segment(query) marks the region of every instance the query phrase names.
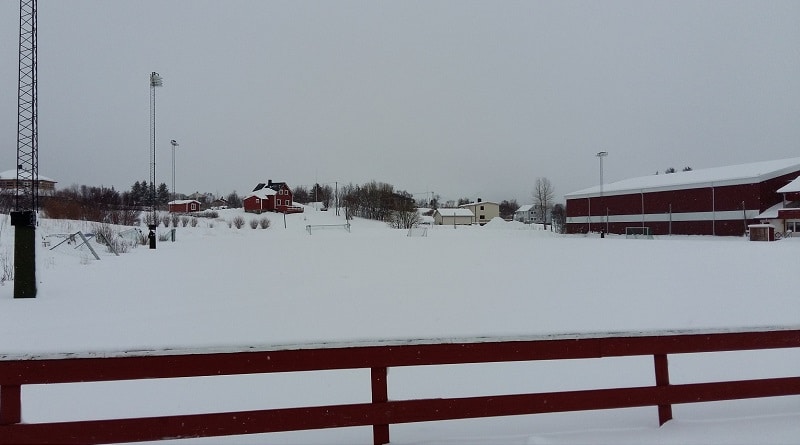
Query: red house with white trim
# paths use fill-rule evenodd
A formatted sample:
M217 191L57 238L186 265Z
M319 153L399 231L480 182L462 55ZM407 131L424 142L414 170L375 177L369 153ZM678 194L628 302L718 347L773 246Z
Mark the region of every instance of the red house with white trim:
M176 200L168 203L169 212L176 213L186 213L200 211L201 209L201 203L196 200Z
M285 182L274 182L269 179L267 183L259 183L250 194L243 199L244 211L252 213L261 213L266 211L282 213L299 213L303 212L302 207L293 205L293 195L291 190Z
M565 195L566 201L566 229L568 233L606 232L611 233L625 233L627 227L648 227L651 234L729 235L742 236L747 230L748 225L760 222L768 209L785 206L783 194L778 191L800 175L800 158L787 159L639 177L585 189Z

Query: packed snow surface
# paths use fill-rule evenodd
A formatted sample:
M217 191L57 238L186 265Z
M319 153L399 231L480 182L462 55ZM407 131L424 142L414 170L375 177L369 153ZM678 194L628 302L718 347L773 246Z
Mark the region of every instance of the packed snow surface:
M623 335L655 331L783 328L800 326L800 305L794 272L800 241L750 242L743 238L659 237L654 240L633 240L620 236L565 236L524 224L493 220L482 227L431 226L423 238L375 221L356 219L346 231L343 216L307 208L303 215L245 214L236 209L221 210L219 218L176 229L176 241L159 241L155 251L141 245L117 256L95 243L100 261L76 244L37 246L37 299L13 299L13 281L0 286L0 356L10 358L62 355L111 355L169 350L226 350L394 342L603 334ZM800 433L800 397L777 398L676 406L674 420L659 428L655 408L554 414L391 426L392 443L444 444L645 443L796 443ZM307 404L352 403L369 401L369 370L151 381L23 387L23 417L31 422L246 410ZM652 357L584 361L515 363L390 369L389 390L392 399L500 394L653 384ZM670 357L671 377L674 383L799 375L800 350L781 350ZM344 429L198 440L194 443L372 443L371 428ZM58 234L97 231L93 223L41 219L36 237L59 241ZM7 263L13 256L13 230L6 219L0 226L0 253ZM235 216L272 220L269 229L229 226Z

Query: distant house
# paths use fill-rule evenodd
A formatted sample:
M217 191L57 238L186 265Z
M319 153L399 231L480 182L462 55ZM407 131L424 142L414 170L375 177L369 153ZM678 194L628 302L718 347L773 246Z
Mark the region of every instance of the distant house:
M244 211L252 213L261 213L266 211L284 213L299 213L303 212L303 207L293 205L293 196L291 190L285 182L275 182L268 180L267 184L263 183L257 184L253 191L243 199Z
M0 191L11 190L15 190L17 187L17 170L10 170L0 173ZM56 181L52 179L39 175L37 180L35 182L38 186L39 193L46 195L52 193L55 189ZM30 177L20 178L20 184L24 186L30 186Z
M534 209L534 205L524 205L515 211L514 216L514 220L522 222L526 224L530 224L534 222L536 217L536 213Z
M484 225L492 219L500 216L499 205L500 204L492 202L479 199L475 202L461 205L460 208L469 209L474 215L473 223Z
M514 213L514 220L522 222L526 224L539 223L550 223L551 217L551 212L549 208L545 213L545 219L543 222L542 217L541 206L533 204L529 205L523 205Z
M471 210L464 208L439 208L434 211L433 216L436 225L471 225L474 219L474 215Z
M217 198L219 199L216 199L210 203L210 207L213 209L227 209L228 207L228 203L226 199L222 198Z
M186 213L200 211L201 209L201 203L196 200L176 200L168 203L169 212L174 213Z
M197 200L198 201L203 205L205 205L210 202L214 200L214 196L212 194L208 193L195 192L188 196L187 199Z

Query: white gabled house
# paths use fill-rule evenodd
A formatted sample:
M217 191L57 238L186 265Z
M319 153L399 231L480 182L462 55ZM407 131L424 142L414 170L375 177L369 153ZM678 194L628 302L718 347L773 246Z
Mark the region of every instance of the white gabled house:
M534 204L521 206L514 214L514 220L522 222L526 224L541 223L550 223L552 218L551 212L552 208L548 208L544 216L544 221L542 218L541 206Z
M490 221L494 218L500 216L499 205L500 204L489 201L483 201L482 199L478 198L476 202L469 203L460 205L459 208L468 209L473 213L473 222L482 226Z
M524 205L515 211L514 220L522 222L526 224L530 224L534 222L536 218L536 211L534 205Z

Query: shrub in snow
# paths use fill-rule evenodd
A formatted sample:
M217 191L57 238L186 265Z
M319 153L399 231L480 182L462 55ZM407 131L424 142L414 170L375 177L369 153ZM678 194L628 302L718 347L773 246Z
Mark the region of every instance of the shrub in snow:
M255 219L251 219L249 222L249 224L252 229L256 229L258 226L258 221Z
M165 214L161 216L161 222L164 226L168 228L170 224L170 221L171 219L169 214Z
M181 221L182 227L186 227L189 223L191 218L190 218L187 216L182 216L180 220ZM174 225L177 227L177 224Z
M245 222L244 218L241 216L237 216L233 218L232 223L237 229L240 229L244 226Z
M145 225L150 225L155 224L155 219L152 213L148 212L144 212L143 214L143 218Z
M215 219L219 217L219 213L216 211L210 210L205 211L193 213L194 216L205 218Z
M259 220L259 224L262 229L266 229L270 227L271 222L268 218L264 217L263 217Z
M0 255L0 284L4 284L6 281L14 280L14 266L13 261L9 257L8 251L3 251Z
M126 229L126 234L124 235L120 232L118 228L108 224L95 224L92 229L95 234L95 240L98 244L105 245L108 252L120 254L128 252L131 247L135 247L142 237L138 236L132 236L131 229Z
M180 221L180 215L176 214L172 214L171 217L171 223L173 227L178 227L179 219Z
M197 218L192 218L191 217L190 222L191 227L195 227L198 225L198 221ZM208 225L213 228L213 222ZM185 227L185 224L184 225Z

